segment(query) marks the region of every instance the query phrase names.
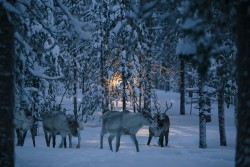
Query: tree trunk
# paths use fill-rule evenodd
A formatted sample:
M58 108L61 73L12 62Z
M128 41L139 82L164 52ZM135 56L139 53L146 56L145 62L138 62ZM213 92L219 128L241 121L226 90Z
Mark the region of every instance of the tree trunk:
M238 118L237 135L236 158L236 167L249 167L250 165L250 108L250 104L249 106L250 100L250 70L249 66L250 62L250 31L249 27L250 17L249 13L250 5L250 1L239 1L237 10L238 14L237 19L237 38L238 52L237 61L238 83Z
M144 109L150 112L151 112L151 91L152 87L151 83L152 85L151 80L151 69L152 71L151 64L151 60L147 60L146 75L144 83L145 83L144 100Z
M185 66L184 61L181 57L180 64L180 115L185 115Z
M205 108L205 97L203 88L204 86L204 81L200 76L199 91L199 147L201 148L205 148L207 147L206 142L206 118L205 111L206 113Z
M7 12L4 8L1 2L0 7L0 21L1 19L0 26L0 98L1 96L0 105L0 137L1 135L0 142L0 167L4 166L13 167L14 165L14 150L13 117L14 103L15 105L14 96L14 65L13 50L14 42L13 38L14 30L12 25L9 21L7 16Z
M106 103L105 98L106 100L104 93L105 95L104 91L105 93L105 78L104 73L105 75L104 68L104 60L103 49L103 45L102 43L101 48L102 52L101 50L100 62L101 78L102 93L103 97L101 103L102 103L101 105L102 109L102 113L105 113L107 110L105 106Z
M139 103L137 107L139 107L141 110L142 102L143 89L143 85L141 84L143 84L142 77L142 55L140 55L139 58L139 63L140 67L139 74L138 82L139 86L138 84L139 92L138 103Z
M105 33L106 35L104 35L105 29L106 31L107 27L101 23L100 22L100 27L104 28L101 31L101 38L102 36L104 40L103 41L101 44L101 48L100 61L100 68L101 72L100 75L101 80L102 92L103 97L101 102L102 106L102 113L104 113L108 111L109 102L108 97L109 88L108 87L108 82L106 81L106 77L105 77L107 72L106 71L105 65L106 59L106 55L108 55L107 51L105 51L105 45L107 45L107 35L109 33Z
M126 96L127 96L126 93L126 84L125 69L125 64L121 63L123 64L122 67L122 107L124 112L126 109L126 99L127 101Z
M209 96L206 96L205 101L206 107L207 105L206 110L206 114L207 112L206 118L206 122L211 122L211 100Z
M77 64L75 60L74 62L74 66L73 73L74 77L73 84L73 112L76 119L77 117L77 83L78 79L77 74Z
M223 88L221 89L220 89L218 93L219 93L218 96L218 117L219 125L220 141L220 145L223 146L227 146L226 137L225 124L224 105L224 88Z
M140 70L139 75L139 105L138 103L139 107L140 109L142 105L142 75Z

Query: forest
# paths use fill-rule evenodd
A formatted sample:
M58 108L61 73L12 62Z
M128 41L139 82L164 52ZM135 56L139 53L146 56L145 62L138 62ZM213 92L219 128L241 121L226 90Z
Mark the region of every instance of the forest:
M15 123L22 120L26 124L32 118L31 136L27 134L26 141L32 142L30 137L38 136L36 143L40 148L39 141L45 142L43 132L47 115L54 112L60 112L71 117L64 119L80 120L83 127L79 128L82 134L78 131L78 149L81 143L88 147L92 146L83 142L85 137L90 139L93 131L100 135L101 123L107 113L118 110L123 114L140 114L146 111L152 116L163 116L171 119L162 123L167 125L166 149L174 147L182 141L174 136L174 131L181 128L186 119L189 126L198 131L194 133L186 129L183 133L190 133L197 137L195 143L197 148L207 150L210 142L211 125L218 127L219 145L223 148L232 145L233 139L228 139L228 134L233 134L235 138L233 164L238 167L250 167L250 91L249 50L250 30L248 26L250 15L250 1L245 0L235 1L223 0L219 1L193 0L118 0L114 1L110 0L0 0L0 93L1 97L0 114L0 166L21 166L26 164L15 164L15 156L20 160L18 153L29 154L30 148L24 151L20 145L25 144ZM142 155L148 157L151 151L140 143L149 132L143 128L138 133L139 147L135 135L126 128L124 133L129 134L138 151L140 146L147 151ZM167 144L168 132L170 142L173 137L177 143ZM47 153L44 149L48 144L46 136L46 143L42 144L42 152ZM163 142L165 134L161 131L159 142ZM92 154L102 157L100 152L90 150ZM154 133L163 126L157 123ZM20 111L24 111L24 118L17 118L17 114L23 115ZM106 160L102 166L110 166ZM107 144L104 137L104 149ZM116 139L120 138L116 131ZM165 150L159 153L165 155ZM91 125L96 128L90 130ZM127 159L126 152L122 152ZM73 147L76 140L73 138ZM232 130L232 125L237 130ZM69 154L74 154L72 149ZM107 157L112 158L113 154Z

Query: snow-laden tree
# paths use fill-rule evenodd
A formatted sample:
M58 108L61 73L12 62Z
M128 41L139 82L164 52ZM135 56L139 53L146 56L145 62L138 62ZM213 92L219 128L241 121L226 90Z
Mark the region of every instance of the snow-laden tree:
M59 47L56 43L53 32L51 29L54 25L53 11L47 6L53 6L52 1L34 1L27 3L20 1L16 3L16 8L21 14L16 16L16 31L15 35L16 43L15 52L17 56L16 70L17 76L17 109L22 108L26 108L34 116L38 116L42 113L51 110L55 104L55 97L56 89L55 80L63 77L58 61L59 53ZM33 7L37 10L29 10ZM39 17L37 13L43 13L39 15ZM26 104L29 106L21 106Z
M69 11L61 1L57 1L59 7L55 8L53 5L53 1L45 1L41 0L31 1L23 1L21 0L14 4L15 1L5 1L5 0L0 3L1 12L0 16L2 21L0 26L1 30L1 78L1 95L5 98L1 100L1 131L2 139L0 143L1 149L1 166L14 166L13 147L13 127L12 123L14 106L15 106L14 99L15 89L20 100L30 100L36 105L38 104L29 97L33 96L43 101L45 96L49 94L49 83L48 81L57 79L63 76L58 65L57 61L59 49L55 41L55 36L58 37L60 35L70 37L67 29L64 29L59 33L53 23L53 12L63 13L68 17L73 31L77 33L79 38L83 40L89 39L91 37L89 31L89 24L85 22L79 22ZM14 63L16 61L17 87L14 87ZM9 15L8 11L16 14L14 15ZM13 55L18 56L14 62ZM14 33L13 24L16 28ZM15 48L15 53L11 50Z
M36 100L32 100L36 105L40 104L37 100L42 101L44 108L38 108L38 110L43 110L43 111L55 109L55 97L59 90L59 79L64 78L60 81L65 81L68 76L63 74L68 67L73 76L74 98L74 112L76 116L77 106L76 100L77 88L79 77L77 73L79 71L78 60L80 56L85 56L80 54L85 48L85 41L91 38L91 31L95 26L88 20L84 20L89 11L80 7L82 3L76 5L75 1L48 1L38 0L29 2L19 1L16 5L18 9L22 12L22 15L17 15L17 19L19 22L16 35L17 43L25 49L19 59L23 67L18 71L21 71L27 75L26 80L30 82L30 77L35 79L31 80L33 83L24 83L23 79L19 79L25 84L29 84L32 89L29 88L29 92L36 95ZM66 89L69 84L64 82ZM21 50L17 50L17 54L19 54ZM46 104L46 103L54 102L51 104ZM25 75L20 75L21 77Z
M234 66L235 62L234 58L235 52L235 47L232 42L230 43L224 43L227 48L222 54L218 56L214 63L213 63L209 73L210 77L209 82L211 86L215 88L216 92L214 92L214 95L217 95L218 103L218 115L219 125L220 141L220 145L222 146L226 146L227 144L226 140L225 119L224 104L226 103L228 107L230 104L234 104L234 102L233 102L236 97L236 88L234 74L234 70L232 70L233 65Z
M123 45L121 53L120 67L120 71L122 75L122 83L121 87L123 99L123 108L125 111L126 107L126 101L129 101L128 96L130 96L130 100L134 107L134 112L135 110L135 105L137 102L138 95L138 90L136 82L138 81L138 73L140 69L139 63L138 56L136 52L138 37L139 32L137 30L138 24L133 20L128 19L127 15L128 15L133 5L138 5L134 1L130 3L123 1L123 3L121 13L123 20L124 23L126 23L122 29L121 27L120 33L119 31L118 37L122 44Z
M103 98L102 99L102 104L103 112L107 111L109 108L112 109L112 101L118 96L114 92L113 86L115 86L121 97L123 102L123 110L125 110L129 94L131 99L132 96L135 103L137 94L136 87L134 80L138 74L137 72L138 68L139 61L134 48L135 42L134 42L137 37L137 33L133 27L133 23L129 21L126 17L131 6L129 2L123 1L96 1L95 8L95 19L98 25L97 30L94 34L94 44L96 51L100 58L100 74ZM111 85L111 81L114 80L115 76L121 78L116 78L119 84L115 85Z
M180 97L181 97L180 110L180 114L185 114L185 102L184 95L185 97L184 90L185 92L184 84L185 86L184 77L184 59L179 59L176 54L175 49L181 34L178 30L177 24L180 16L178 8L180 7L182 1L160 1L157 5L153 17L155 21L153 29L158 33L157 36L156 43L153 45L156 50L154 54L158 54L156 61L158 61L161 66L160 71L165 80L165 84L169 84L169 88L164 89L169 91L170 87L171 80L179 84L178 90L175 87L175 91L179 90L181 94ZM156 87L157 89L157 84Z
M100 1L96 0L98 1L93 1L92 8L92 12L96 26L97 24L96 30L93 34L93 41L92 39L93 46L93 50L92 54L94 54L97 56L98 68L97 70L99 74L98 84L100 84L100 86L99 90L101 93L101 105L102 113L105 113L109 108L109 101L110 103L109 96L109 80L110 74L111 76L113 72L114 71L110 70L112 59L111 61L112 56L114 56L111 52L112 47L110 42L111 42L113 38L110 35L111 28L117 18L117 14L115 14L116 9L112 9L115 8L116 3L111 1Z
M63 35L58 37L58 42L61 47L62 63L63 67L64 67L63 71L65 72L65 78L62 80L64 84L64 89L68 91L64 92L73 99L73 107L72 111L77 118L79 105L78 100L81 97L78 97L78 91L80 87L80 82L87 79L83 77L86 77L85 72L82 67L87 63L84 58L88 56L86 48L90 46L89 42L84 39L91 34L82 33L78 31L74 31L74 27L78 29L85 26L81 23L88 23L90 26L90 20L88 18L90 10L83 1L77 1L65 0L64 3L58 0L55 4L63 10L62 14L60 13L55 15L59 30L63 32L64 30L68 31ZM92 27L89 27L88 30ZM63 13L63 18L62 16Z
M199 75L200 80L199 85L199 104L200 110L199 114L200 140L199 148L206 148L206 120L205 122L206 114L206 99L208 95L204 89L205 83L207 76L207 72L212 60L216 58L223 50L223 40L222 36L227 24L232 23L230 19L233 11L229 10L224 6L230 6L234 2L201 1L184 1L181 9L182 19L180 23L180 26L185 36L180 40L176 50L177 54L187 59L191 60L193 64L197 65L197 68ZM226 15L226 12L229 12L229 15ZM227 5L223 5L224 2Z
M139 108L142 104L142 95L143 97L143 102L144 106L142 107L151 112L151 101L152 87L153 89L152 83L153 61L157 54L154 55L153 51L153 46L156 40L156 34L154 34L153 25L153 20L152 16L153 14L153 10L157 4L157 1L132 1L130 4L129 12L127 15L130 24L136 35L130 41L134 43L134 47L133 51L137 54L137 58L139 63L139 67L137 64L137 68L139 73L138 77L139 97Z
M136 20L136 23L131 27L135 28L138 35L137 39L136 50L138 54L138 58L140 63L139 84L140 89L139 93L139 97L144 96L144 107L150 109L150 105L151 99L152 89L159 88L160 82L164 82L163 86L166 87L168 81L169 84L171 80L177 79L176 74L179 69L178 64L178 59L175 53L175 49L178 39L179 34L176 30L176 20L178 20L178 11L177 9L180 4L180 1L160 1L157 0L153 1L137 1L137 3L131 3L132 8L128 16L131 20ZM141 103L141 98L139 98L139 106Z

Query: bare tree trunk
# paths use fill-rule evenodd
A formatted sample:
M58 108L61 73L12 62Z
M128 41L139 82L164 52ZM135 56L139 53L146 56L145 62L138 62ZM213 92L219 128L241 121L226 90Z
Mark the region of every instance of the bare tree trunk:
M0 139L0 167L4 166L13 167L14 165L14 142L13 112L15 103L14 96L14 62L13 58L14 36L13 38L14 30L12 25L8 19L7 12L4 8L1 2L0 7L0 63L0 98L1 96L0 104L0 134L1 138Z
M126 82L127 82L125 74L125 57L122 57L123 61L122 59L122 107L124 112L126 109L126 102L127 98L125 97L127 97L126 92Z
M207 147L206 140L206 120L205 111L206 113L205 108L205 96L203 88L204 86L204 81L200 76L199 91L199 109L200 107L199 112L199 147L201 148L205 148Z
M151 64L151 60L147 60L146 75L146 80L144 81L145 85L144 98L144 109L150 112L151 112L151 91L152 87L151 78L151 69L152 71Z
M73 81L73 112L76 119L77 117L77 84L78 80L77 73L77 64L75 59L74 62L73 76L74 74L73 78L74 76Z
M185 66L184 61L181 57L180 64L180 115L185 115Z
M139 75L139 108L141 108L142 102L142 80L141 82L142 78L142 75L140 70Z
M250 70L249 66L250 62L250 31L249 27L250 17L249 11L250 7L250 1L239 1L237 10L238 14L237 19L237 38L238 52L237 61L238 83L238 118L237 135L236 158L236 167L249 167L250 165L250 108L250 104L249 106L250 98Z
M104 40L103 41L101 44L101 48L100 63L100 68L101 72L100 75L101 80L102 92L103 97L101 102L102 106L102 113L104 113L108 111L109 102L108 98L108 94L109 90L107 81L106 80L106 67L105 69L106 55L108 54L106 50L105 52L105 45L107 45L107 33L104 34L105 31L106 33L107 28L105 24L104 26L101 22L100 24L101 29L102 27L101 34L101 38L102 36ZM106 6L105 4L103 9L105 10ZM106 11L101 11L104 12Z
M105 78L104 73L105 75L104 68L104 58L103 47L103 43L101 46L101 51L100 62L101 78L102 94L103 95L102 102L102 113L105 113L107 110L105 106L106 102L105 100L106 98L104 94L106 93L104 93L105 91Z
M220 141L220 145L223 146L227 146L226 137L225 124L225 120L224 116L225 118L224 109L224 88L223 88L219 90L218 99L218 115L219 125Z
M139 104L138 105L140 109L142 106L142 99L143 91L143 87L142 83L143 85L142 76L142 65L141 67L142 61L142 55L140 55L139 58L140 69L139 74L139 81L138 79L139 84L138 89L139 87L139 101L138 99L139 103L138 101Z

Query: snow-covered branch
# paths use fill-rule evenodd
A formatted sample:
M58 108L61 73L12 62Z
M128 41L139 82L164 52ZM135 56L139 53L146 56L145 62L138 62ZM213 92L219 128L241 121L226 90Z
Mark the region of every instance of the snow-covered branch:
M58 76L51 76L53 77L46 75L44 72L46 71L43 69L39 69L41 70L35 69L33 69L29 68L29 71L35 76L46 79L51 80L55 80L60 79L64 77L64 75L62 74Z
M92 35L92 33L90 31L94 29L95 25L93 23L89 22L81 22L76 18L75 18L64 4L59 0L57 0L57 2L59 5L61 9L67 16L71 25L73 26L74 30L77 34L80 39L87 40L91 39Z

